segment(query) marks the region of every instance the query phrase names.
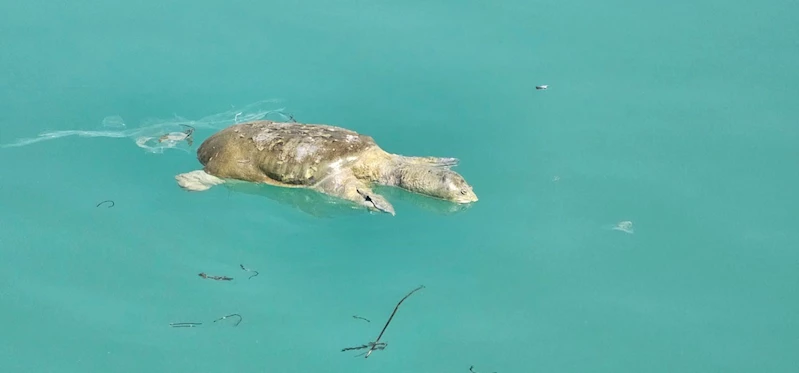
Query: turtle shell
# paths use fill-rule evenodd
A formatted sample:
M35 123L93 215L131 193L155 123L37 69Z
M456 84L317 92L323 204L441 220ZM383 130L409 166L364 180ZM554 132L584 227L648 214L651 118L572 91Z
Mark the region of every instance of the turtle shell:
M225 128L206 139L198 148L197 155L206 172L218 177L257 182L263 182L285 186L303 187L312 185L333 170L351 165L366 150L376 146L372 138L347 129L328 125L276 122L265 120L238 124Z

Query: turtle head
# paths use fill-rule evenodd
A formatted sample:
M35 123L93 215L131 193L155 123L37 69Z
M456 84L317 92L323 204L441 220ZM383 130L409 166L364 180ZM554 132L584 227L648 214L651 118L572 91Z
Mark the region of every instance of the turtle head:
M410 167L402 171L398 186L411 191L422 194L461 204L466 204L478 201L478 198L471 187L461 175L447 167L419 165Z
M464 178L458 173L447 168L448 169L443 169L441 185L436 196L443 199L462 204L470 203L478 201L478 198L474 192L472 186L468 184Z

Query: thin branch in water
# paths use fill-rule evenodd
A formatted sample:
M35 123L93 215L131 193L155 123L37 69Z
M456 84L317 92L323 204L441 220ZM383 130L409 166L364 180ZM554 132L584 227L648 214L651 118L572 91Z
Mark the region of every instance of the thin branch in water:
M258 276L259 272L254 270L249 269L244 267L243 264L240 264L240 266L242 270L250 272L254 272L256 274L251 275L248 279L251 279L253 277Z
M107 207L110 208L115 206L115 202L111 200L106 200L97 204L96 207L98 207L104 203L109 202L110 202L111 205Z
M372 351L383 350L387 347L387 343L383 342L371 342L369 343L370 349L367 351L362 353L355 356L356 357L366 355L365 359L366 358L370 355Z
M368 344L364 345L360 345L362 346L343 348L341 351L343 352L353 350L358 350L370 347L371 344Z
M370 320L366 319L366 318L355 315L351 316L355 319L358 319L366 321L366 322L370 322Z
M473 364L469 369L471 373L477 373L473 368ZM498 372L494 372L492 373L496 373Z
M205 279L219 280L223 280L228 281L233 280L233 278L225 276L211 276L203 272L201 273L200 273L197 275Z
M170 323L169 325L172 327L195 327L201 325L202 325L202 323L190 322L182 322L180 323ZM241 322L243 320L241 315L237 314L231 314L222 317L213 321L214 322L215 322L227 319L229 317L234 317L232 316L238 317L238 320L235 322L234 326L238 326Z
M415 292L425 287L423 284L415 289L410 292L398 302L389 318L378 336L375 341L369 342L368 344L356 347L351 347L342 349L342 351L357 350L368 348L368 351L358 355L357 356L365 355L365 359L369 357L373 351L379 350L383 350L387 347L387 343L379 342L386 329L392 320L402 302Z
M371 354L371 351L382 350L386 349L387 343L383 342L370 342L367 344L355 347L351 347L342 349L342 351L359 350L369 348L369 350L360 354L356 355L355 357L361 356L365 354Z
M415 292L419 290L424 288L424 284L415 289L410 292L404 297L399 301L380 333L375 341L375 343L379 342L386 329L392 320L402 302Z
M231 315L227 315L213 321L215 322L226 319L226 318L234 316L238 317L239 319L234 325L234 326L238 326L243 319L242 318L239 314L229 314Z

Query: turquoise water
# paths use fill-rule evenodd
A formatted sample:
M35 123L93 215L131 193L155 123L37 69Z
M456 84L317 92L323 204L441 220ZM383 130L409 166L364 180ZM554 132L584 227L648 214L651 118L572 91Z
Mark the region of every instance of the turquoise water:
M155 2L35 1L0 4L0 144L10 145L48 133L73 130L101 132L97 137L68 136L0 149L0 368L5 372L466 372L472 364L476 372L793 372L799 364L799 240L797 210L799 115L799 3L794 1L736 2L708 1L645 2L435 1ZM153 154L135 144L136 136L177 129L182 117L196 125L195 146L215 131L235 122L238 112L257 116L278 109L304 122L340 125L372 136L386 151L460 158L458 169L473 186L481 201L462 211L399 191L384 190L398 213L393 217L348 209L307 193L248 186L187 194L176 185L174 175L200 168L193 152L172 148ZM426 286L403 303L383 337L388 347L364 359L339 350L374 340L399 299L418 285ZM230 282L202 280L199 272L234 277ZM242 315L242 323L213 320L233 312ZM170 328L171 322L203 322L197 328ZM612 229L621 221L632 221L632 233ZM250 280L240 264L260 272ZM115 207L94 206L107 198Z

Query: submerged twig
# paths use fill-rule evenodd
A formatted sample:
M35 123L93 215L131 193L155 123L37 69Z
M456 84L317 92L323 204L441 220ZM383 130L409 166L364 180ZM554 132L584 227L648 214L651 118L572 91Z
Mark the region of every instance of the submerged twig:
M363 320L367 322L370 322L370 320L366 319L366 318L355 315L351 317L355 318L353 319L358 319Z
M398 302L389 318L378 336L375 341L370 342L367 344L355 347L351 347L345 348L341 350L342 352L352 350L358 350L368 348L368 351L365 352L356 356L366 355L365 358L369 357L373 351L379 350L383 350L387 347L387 343L383 342L379 342L381 338L397 311L402 302L415 292L425 287L422 285L415 289L410 292Z
M244 267L243 264L240 264L240 266L242 270L250 272L254 272L256 274L251 275L248 279L251 279L253 277L258 276L259 272L254 270L249 269Z
M415 292L425 287L424 286L423 284L410 292L404 297L399 301L380 333L375 341L376 344L381 338L397 311L402 302Z
M98 207L104 203L109 202L110 202L111 205L107 207L110 208L115 206L115 202L111 200L106 200L97 204L96 207Z
M233 280L233 278L225 276L211 276L203 272L198 274L201 277L205 279L219 280L223 280L228 281Z
M181 322L179 323L170 323L169 325L172 327L194 327L200 325L202 325L202 323L190 322ZM226 318L234 316L238 317L238 321L234 324L234 326L238 326L241 322L243 319L241 315L237 314L230 314L217 319L212 322L215 322L226 319Z
M469 369L471 373L477 373L473 368L473 364ZM492 373L496 373L498 372L494 372Z
M370 355L372 351L383 350L387 347L387 343L383 342L369 342L368 344L360 346L354 347L350 347L342 349L342 351L357 350L363 349L365 348L369 348L369 350L355 356L356 357L362 356L366 353L366 359Z
M234 325L234 326L238 326L243 319L242 318L239 314L229 314L231 315L227 315L213 321L215 322L226 319L226 318L234 316L238 317L239 319Z

